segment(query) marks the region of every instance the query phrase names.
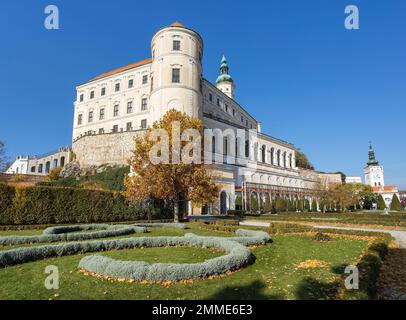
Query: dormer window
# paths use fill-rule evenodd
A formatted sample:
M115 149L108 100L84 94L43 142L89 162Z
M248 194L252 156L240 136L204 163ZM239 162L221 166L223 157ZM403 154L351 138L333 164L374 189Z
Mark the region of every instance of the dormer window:
M179 40L173 40L173 51L180 51L181 49L181 45Z

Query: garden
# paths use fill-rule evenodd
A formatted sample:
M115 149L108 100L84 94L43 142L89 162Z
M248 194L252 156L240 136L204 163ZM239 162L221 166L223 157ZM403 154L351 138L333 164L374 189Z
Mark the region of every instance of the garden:
M44 229L0 231L0 299L309 299L370 299L376 297L377 290L376 286L377 278L390 238L385 234L331 230L322 233L305 226L284 228L280 225L269 228L249 228L242 230L236 225L223 222L219 225L202 223L174 224L92 224L48 227ZM354 264L359 267L362 279L359 290L348 291L344 288L345 266ZM44 285L45 277L44 270L48 265L55 265L60 273L59 290L47 290Z

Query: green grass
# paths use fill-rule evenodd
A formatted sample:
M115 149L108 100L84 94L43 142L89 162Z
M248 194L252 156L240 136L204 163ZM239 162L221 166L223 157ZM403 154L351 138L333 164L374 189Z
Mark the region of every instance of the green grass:
M336 238L329 242L314 242L310 236L302 235L279 235L273 237L273 242L265 246L252 249L256 259L255 263L226 277L186 284L178 284L168 287L155 284L135 284L111 282L84 275L77 272L77 267L82 255L59 257L0 269L0 300L7 299L314 299L325 299L335 294L341 277L339 273L343 266L355 263L366 246L366 241L360 239ZM216 250L184 247L180 248L155 248L113 251L102 253L118 259L139 260L150 262L199 262L224 254ZM167 229L153 229L149 236L167 235L179 236L187 232L191 232L202 235L231 236L226 233L200 230L192 223L192 229L187 230ZM47 265L57 265L61 274L59 290L48 291L44 286L45 277L44 270ZM329 266L324 268L308 269L297 268L297 264L307 260L319 260L327 262ZM12 234L33 234L37 231L25 231ZM0 247L0 250L6 250L11 247ZM0 232L0 236L10 233Z
M320 222L350 224L371 225L394 226L406 227L406 212L392 212L388 215L386 215L381 212L377 212L359 211L360 212L346 213L316 213L308 212L304 213L288 212L279 213L276 215L268 214L255 217L249 217L246 219L255 219L279 221L316 222L314 223Z

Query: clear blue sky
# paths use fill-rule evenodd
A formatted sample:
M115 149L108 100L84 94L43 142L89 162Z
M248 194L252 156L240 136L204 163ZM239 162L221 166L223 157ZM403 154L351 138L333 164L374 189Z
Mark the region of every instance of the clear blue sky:
M406 0L305 0L237 1L96 1L72 0L66 1L2 0L0 4L0 105L0 137L6 141L9 155L42 153L70 144L75 86L103 72L150 56L150 39L157 30L177 20L200 33L205 41L204 72L207 79L214 81L218 72L220 58L223 53L227 56L231 73L236 83L236 99L254 116L263 121L263 131L293 143L305 152L319 171L342 171L349 175L360 175L367 160L368 142L372 141L379 161L385 166L386 182L406 189L406 150L405 146L406 90ZM50 32L44 28L44 7L49 4L56 4L60 10L60 30ZM344 7L349 4L358 5L360 12L360 31L349 31L344 28Z

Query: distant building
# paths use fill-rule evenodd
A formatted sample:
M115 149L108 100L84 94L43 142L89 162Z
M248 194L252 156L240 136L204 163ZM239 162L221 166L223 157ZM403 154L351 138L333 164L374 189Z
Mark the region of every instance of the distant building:
M7 174L16 174L39 175L48 175L51 170L57 167L63 167L70 162L72 152L70 146L65 148L59 148L58 150L41 155L33 156L17 156L17 158L5 172Z
M362 183L362 181L361 177L357 176L351 176L353 177L347 176L345 180L346 183L349 184Z
M392 199L395 194L399 197L399 193L396 186L385 186L384 179L384 170L383 166L379 164L375 157L375 153L372 145L370 145L368 154L369 158L367 164L368 165L364 168L365 180L365 184L370 185L376 194L382 195L387 207L390 207Z

